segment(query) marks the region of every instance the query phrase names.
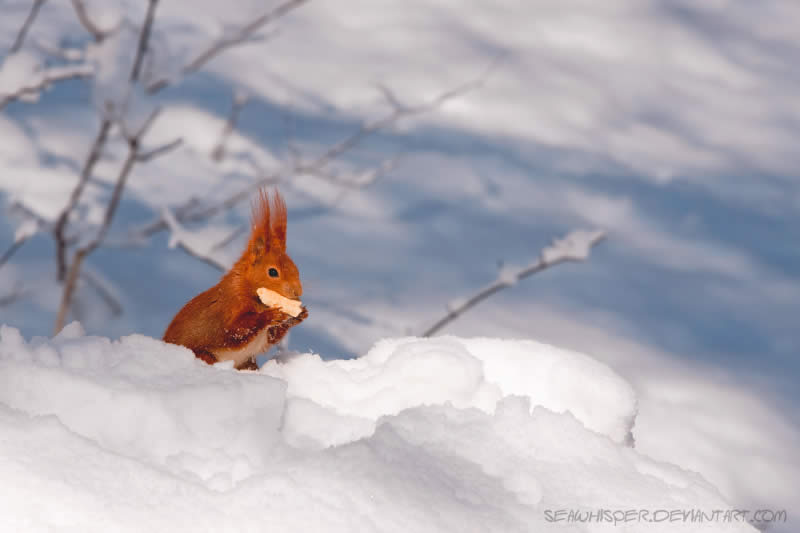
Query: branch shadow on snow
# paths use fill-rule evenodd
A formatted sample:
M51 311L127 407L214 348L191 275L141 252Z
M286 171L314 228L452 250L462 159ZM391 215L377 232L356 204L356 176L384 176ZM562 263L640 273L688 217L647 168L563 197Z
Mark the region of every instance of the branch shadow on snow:
M793 230L800 222L798 213L748 206L720 191L721 183L765 183L765 187L789 192L797 176L766 177L747 170L739 175L708 176L699 181L683 175L665 183L647 179L607 156L434 125L417 125L409 132L380 132L346 160L355 164L400 152L409 154L404 165L369 189L351 194L356 201L333 208L307 200L289 187L290 251L308 284L306 298L312 317L292 334L293 348L349 357L369 347L369 336L403 335L434 319L445 303L495 279L499 262L521 264L532 260L541 248L574 227L608 226L610 237L585 264L557 268L496 297L496 305L511 306L523 314L529 301L571 310L578 320L589 320L587 311L603 312L625 324L624 333L683 359L725 368L744 379L760 375L782 395L789 395L800 374L795 355L800 347L800 334L793 328L797 302L774 293L800 276L800 247L794 245ZM220 273L168 248L162 234L146 249L102 249L90 260L93 269L103 272L125 297L125 312L121 320L89 322L89 330L110 335L140 332L159 338L170 318L191 296L215 283ZM358 128L359 119L326 107L316 112L302 111L254 96L238 126L239 133L276 152L283 151L286 129L283 120L288 113L295 123L293 133L299 142L324 147ZM190 105L226 118L231 88L226 81L203 73L164 93L164 104ZM18 103L8 107L8 116L21 123L37 113L70 113L86 96L79 84L64 84L33 107ZM21 328L26 335L47 335L52 324L35 312L35 304L21 302L2 311L2 320ZM127 194L113 229L150 218L153 208L134 195ZM44 270L51 260L42 236L14 259L22 270L33 264ZM492 336L496 325L489 316L473 334ZM14 228L7 218L2 225L2 242L9 242ZM315 323L314 305L339 311L322 312L326 323ZM664 118L653 117L660 127L679 129ZM690 252L705 249L708 257L699 262ZM225 216L241 223L243 210ZM726 267L730 255L743 263Z

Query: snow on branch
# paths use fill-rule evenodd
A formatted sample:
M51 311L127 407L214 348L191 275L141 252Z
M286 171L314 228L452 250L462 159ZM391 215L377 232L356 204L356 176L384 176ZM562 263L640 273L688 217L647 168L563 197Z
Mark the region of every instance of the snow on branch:
M606 234L603 230L574 230L561 239L555 239L553 244L543 249L541 253L541 261L548 266L565 261L584 261L589 257L592 247L605 238Z
M112 30L103 30L96 24L94 22L89 15L83 0L72 0L72 4L77 17L82 26L92 35L96 42L101 42L114 31Z
M29 239L26 237L22 239L15 239L2 255L0 257L0 267L6 264L22 246Z
M439 94L426 102L415 105L400 104L398 98L387 88L381 86L381 91L389 104L390 110L375 120L362 123L354 132L331 146L309 161L305 161L295 154L285 166L274 171L259 171L255 179L242 189L218 202L199 207L194 197L174 210L176 220L182 223L203 221L229 209L250 198L253 193L262 187L280 183L286 176L297 175L305 175L317 177L339 187L352 188L361 188L371 184L382 175L394 168L397 161L397 156L387 159L374 168L365 170L355 177L345 179L329 169L329 165L351 151L376 132L390 128L402 120L417 115L436 110L446 103L482 86L496 65L495 62L476 78ZM130 233L130 240L138 242L168 228L167 224L161 216Z
M142 152L142 140L160 114L162 108L155 108L135 131L131 132L122 116L116 117L111 101L106 103L98 134L95 139L76 186L73 190L66 208L59 215L54 231L57 248L57 266L59 279L64 281L62 297L54 327L54 333L58 333L62 328L72 304L74 293L85 259L101 245L107 234L113 221L128 179L136 163L146 161L168 152L180 142L176 141L147 152ZM127 144L128 153L119 171L99 229L94 237L74 252L68 269L66 259L68 242L65 233L69 215L75 207L106 145L112 125L117 123ZM129 86L133 87L139 80L144 57L148 50L158 0L149 0L146 15L140 30L136 50L128 80Z
M454 300L447 305L447 313L420 335L426 337L433 335L465 312L490 296L504 289L514 286L519 281L560 263L569 261L574 262L585 261L589 256L592 248L606 237L606 233L601 230L576 230L559 239L555 239L551 245L544 248L537 259L526 267L521 268L503 267L500 271L496 280L468 297Z
M39 221L33 218L29 218L22 222L16 229L13 242L0 257L0 267L6 264L11 257L33 236L39 231L40 225Z
M40 222L34 218L27 218L15 229L14 240L15 243L26 240L38 233L40 226Z
M89 78L94 74L91 66L87 64L75 64L50 67L33 72L30 77L24 80L15 80L13 87L0 88L0 111L10 103L17 100L31 101L36 99L40 93L55 83L72 79ZM7 63L14 60L17 56L17 54L7 57L6 63L3 67L3 71L7 67ZM6 83L2 85L10 85Z
M67 64L43 68L34 56L21 50L29 31L46 0L32 0L29 13L19 30L6 58L0 67L0 110L15 100L35 101L41 92L58 82L74 79L89 78L94 75L94 68L87 62L69 63L77 59L84 60L82 52L76 54L75 50L63 49L40 43L39 48L67 62ZM79 0L73 0L77 11L86 15L83 3Z
M195 235L183 228L175 218L174 214L165 206L162 210L162 219L166 224L170 232L168 244L169 248L179 248L189 255L223 272L228 270L230 266L219 260L214 257L214 251L220 248L220 244L209 244L208 239ZM233 236L238 235L238 230L233 233ZM225 242L229 240L226 236Z
M308 0L289 0L257 17L246 25L224 32L224 35L204 49L192 60L181 69L181 74L185 76L197 71L212 59L224 51L234 46L248 42L253 39L255 33L268 24L284 16L308 2ZM154 93L160 91L172 83L168 77L162 77L149 84L147 92Z

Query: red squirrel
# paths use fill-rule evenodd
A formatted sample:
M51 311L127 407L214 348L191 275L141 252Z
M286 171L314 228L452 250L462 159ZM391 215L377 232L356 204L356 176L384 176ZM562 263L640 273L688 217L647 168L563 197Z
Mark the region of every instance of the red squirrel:
M216 285L194 297L175 316L162 337L165 342L181 345L192 349L196 357L210 364L220 361L233 360L236 369L258 369L254 358L279 341L290 328L304 320L308 315L305 306L296 318L275 307L268 307L258 298L257 289L264 288L274 291L286 298L298 301L303 292L297 267L286 252L287 216L286 203L277 191L272 197L262 189L252 206L252 229L246 249L238 260Z

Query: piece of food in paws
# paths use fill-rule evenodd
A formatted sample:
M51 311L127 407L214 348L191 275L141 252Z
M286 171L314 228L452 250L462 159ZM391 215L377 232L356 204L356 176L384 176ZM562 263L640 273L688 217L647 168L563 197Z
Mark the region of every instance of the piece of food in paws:
M287 298L274 291L262 287L257 289L257 294L262 303L269 307L276 307L280 309L284 312L296 318L302 311L302 305L301 301Z

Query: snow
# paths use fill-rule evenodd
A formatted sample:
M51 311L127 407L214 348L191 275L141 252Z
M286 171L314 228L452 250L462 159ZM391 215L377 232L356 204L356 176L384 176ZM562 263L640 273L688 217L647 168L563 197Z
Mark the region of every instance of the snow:
M0 67L0 109L4 108L11 97L18 95L26 101L31 102L36 101L40 91L47 89L53 82L65 79L81 77L87 77L93 74L93 69L88 65L80 63L46 68L41 65L37 54L26 52L19 52L5 57Z
M0 70L0 95L6 95L15 93L24 86L26 81L36 75L39 65L38 58L36 54L28 52L22 52L7 56L2 63Z
M39 223L36 219L28 218L20 223L14 233L14 242L17 243L21 241L26 240L36 234L39 230Z
M261 372L283 379L289 384L288 397L305 399L344 415L366 418L373 423L386 414L396 414L411 407L449 403L458 408L474 407L491 414L502 398L512 395L525 397L533 407L542 406L559 413L569 412L588 428L607 436L617 443L629 441L636 410L634 392L630 386L604 365L584 355L531 341L515 341L441 337L427 340L414 338L380 340L366 355L356 359L324 361L318 356L310 355L281 362L269 361ZM326 440L319 444L341 443L333 436L325 433ZM343 379L353 387L345 390L337 384ZM295 428L299 433L314 432L314 428ZM359 422L371 434L370 425Z
M0 106L0 194L7 217L0 217L0 254L11 248L17 228L33 217L40 227L0 270L0 322L19 328L25 336L50 334L59 301L49 228L69 197L98 127L97 103L110 96L124 106L132 128L157 104L164 108L144 142L145 151L182 138L180 148L133 170L106 244L87 260L73 315L93 334L114 338L137 332L157 338L180 306L219 279L219 269L238 257L248 224L247 202L208 221L181 224L147 239L139 230L192 200L197 209L242 190L259 176L279 174L290 211L289 251L301 270L310 317L291 334L290 349L317 352L323 360L366 354L378 339L418 334L450 309L461 310L469 295L496 279L508 285L515 269L496 265L529 265L532 255L575 228L605 229L609 236L584 263L556 265L468 309L442 331L453 335L536 339L590 355L611 367L637 391L636 451L699 473L740 508L800 508L800 328L800 248L795 245L800 219L800 153L797 149L800 3L787 0L736 1L580 0L569 4L550 0L477 0L466 5L448 0L351 0L346 10L336 3L314 0L263 32L270 37L229 50L183 80L179 69L211 43L273 6L257 0L159 2L151 59L143 72L180 82L154 96L118 90L129 73L131 30L143 20L147 2L128 0L86 0L96 26L121 30L99 45L80 25L70 2L46 2L18 54L6 54L31 6L30 0L5 0L0 21L0 93L28 88L25 99ZM373 137L331 169L342 181L370 182L369 188L342 188L313 176L281 173L294 157L306 162L393 108L383 86L402 107L415 107L484 73L489 64L495 67L479 89ZM113 145L103 155L71 220L69 236L94 235L126 149L115 127ZM285 412L307 413L339 443L368 434L381 418L334 412L320 396L288 397ZM504 400L479 396L492 387L468 371L478 365L460 352L464 375L446 391L490 414ZM319 448L320 437L309 434L302 416L289 416L281 434L296 447ZM211 158L234 102L244 91L249 98L220 161ZM569 409L584 425L598 420L567 401L580 391L569 390L560 408L549 393L550 410ZM88 74L98 78L43 83L49 74ZM482 361L484 381L491 369L472 345L463 349ZM413 373L386 382L414 386ZM184 252L214 253L206 264ZM109 503L111 515L127 512L119 502ZM622 435L609 418L601 431ZM109 298L121 303L121 312L110 312ZM795 532L791 522L773 530Z
M271 361L259 372L239 372L221 365L209 366L195 359L189 350L137 334L116 341L86 335L75 322L52 340L36 338L26 342L16 328L0 327L0 528L4 531L261 531L265 528L280 531L596 531L597 524L547 522L545 510L729 508L716 489L697 474L649 458L623 442L635 417L635 397L631 386L606 366L586 356L530 341L446 337L435 339L383 339L363 357L348 361L323 361L314 354L297 354L284 361ZM679 531L755 531L746 524L686 523ZM630 523L613 525L623 531L674 531L674 523Z
M543 263L548 264L565 260L584 261L588 258L591 250L594 245L606 236L605 232L601 230L588 231L586 230L576 230L561 238L556 240L549 246L542 250L541 256Z

